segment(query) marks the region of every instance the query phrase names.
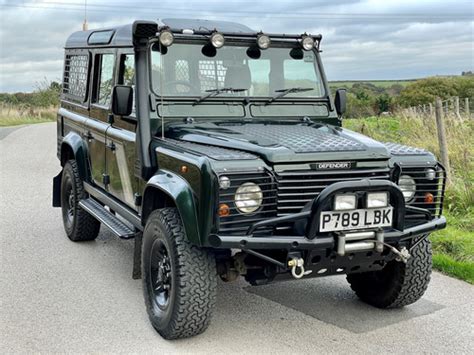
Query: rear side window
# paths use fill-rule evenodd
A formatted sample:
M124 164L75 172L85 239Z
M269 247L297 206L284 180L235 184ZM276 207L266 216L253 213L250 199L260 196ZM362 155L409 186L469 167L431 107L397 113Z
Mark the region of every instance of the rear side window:
M64 96L75 101L85 102L87 98L88 77L89 55L83 54L79 55L67 54L65 58L65 65L63 81L63 92Z
M112 92L114 71L115 58L113 54L103 54L97 56L97 62L99 65L98 79L96 88L95 103L107 107L110 105L111 96Z

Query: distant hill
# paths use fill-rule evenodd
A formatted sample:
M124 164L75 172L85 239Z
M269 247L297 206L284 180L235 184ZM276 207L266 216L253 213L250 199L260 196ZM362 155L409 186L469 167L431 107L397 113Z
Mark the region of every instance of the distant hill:
M383 88L388 88L394 85L400 85L405 86L420 79L406 79L402 80L363 80L341 81L329 81L330 88L342 87L351 88L355 84L371 84L378 87Z

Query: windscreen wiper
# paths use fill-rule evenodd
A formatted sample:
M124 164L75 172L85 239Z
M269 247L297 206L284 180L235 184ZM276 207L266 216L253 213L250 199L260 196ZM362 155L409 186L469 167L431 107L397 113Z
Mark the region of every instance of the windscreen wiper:
M242 92L246 90L247 89L239 88L232 88L230 87L228 88L214 89L206 90L209 94L203 96L197 99L193 104L193 106L194 106L209 98L216 96L224 92Z
M278 94L269 99L265 104L265 106L272 103L280 98L285 96L291 93L295 93L300 92L310 91L314 89L315 88L310 88L292 87L294 88L280 89L274 91L278 93Z

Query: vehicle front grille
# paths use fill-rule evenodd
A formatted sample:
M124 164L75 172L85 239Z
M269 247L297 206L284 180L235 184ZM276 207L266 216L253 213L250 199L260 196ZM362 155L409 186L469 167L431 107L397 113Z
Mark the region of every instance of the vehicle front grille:
M228 173L222 174L230 178L231 184L230 189L220 190L219 203L226 203L230 208L230 215L226 217L221 217L219 221L219 233L226 235L243 235L251 225L257 222L274 217L280 217L300 212L304 207L314 199L328 186L337 182L357 181L363 179L391 180L390 168L362 168L350 170L332 171L288 170L271 174L270 172L248 173ZM409 175L416 181L417 189L414 200L406 205L427 209L433 217L439 217L442 212L446 175L444 169L439 165L434 168L436 172L436 177L433 181L426 178L426 167L404 167L401 171L401 175ZM235 193L238 187L245 182L253 182L259 185L263 192L263 201L262 208L253 214L243 214L238 211L234 202ZM427 220L425 214L408 211L406 215L407 226L423 223ZM292 228L292 224L280 224L275 228L261 228L257 232L267 235L274 232L278 234L286 233ZM432 193L434 199L432 203L425 202L425 193Z
M283 216L296 213L302 210L304 206L315 198L328 186L337 182L355 181L363 179L382 179L389 180L391 171L387 168L378 168L376 169L361 169L338 171L288 171L276 173L276 177L278 182L278 202L277 206L278 216Z

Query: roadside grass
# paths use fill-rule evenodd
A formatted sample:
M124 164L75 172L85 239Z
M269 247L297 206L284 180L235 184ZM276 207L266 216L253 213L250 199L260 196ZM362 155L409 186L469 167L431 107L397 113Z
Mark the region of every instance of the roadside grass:
M433 247L433 262L434 268L442 272L474 284L474 156L474 122L470 119L459 120L449 116L445 121L448 145L448 152L451 168L450 180L447 186L443 214L447 217L448 226L445 230L437 231L430 236ZM362 133L382 142L394 142L426 149L439 156L436 125L433 117L412 117L401 116L397 117L373 117L362 119L348 119L344 121L344 127Z
M0 127L39 123L55 121L56 117L57 108L53 106L45 108L36 108L24 107L16 105L0 104Z

